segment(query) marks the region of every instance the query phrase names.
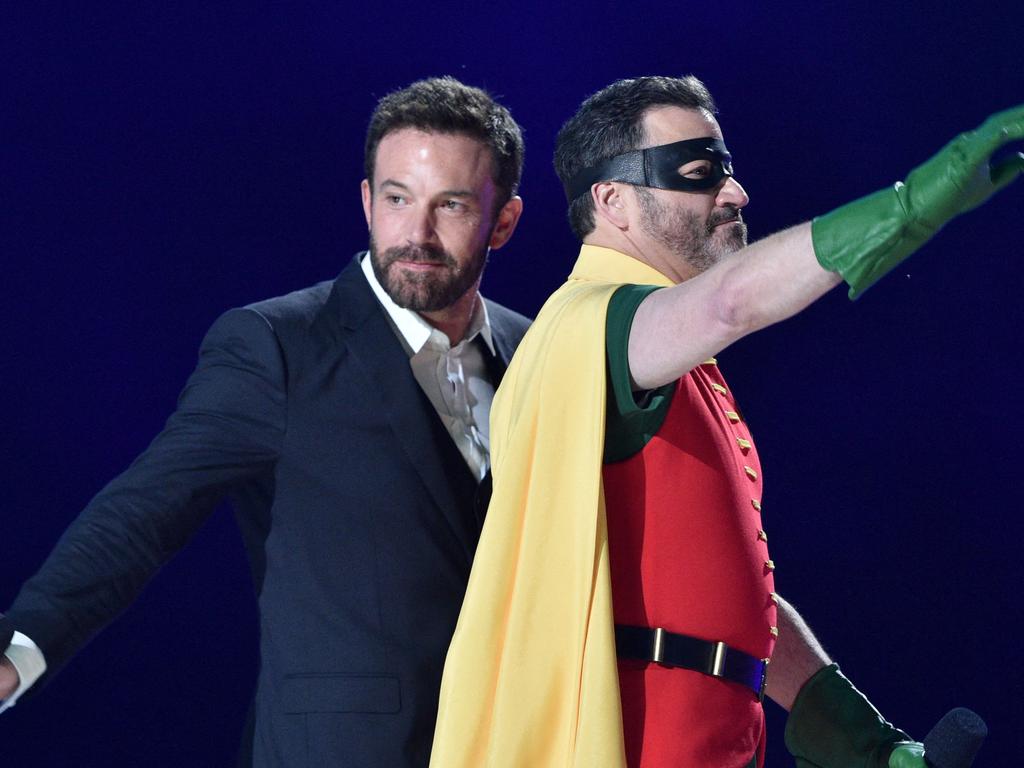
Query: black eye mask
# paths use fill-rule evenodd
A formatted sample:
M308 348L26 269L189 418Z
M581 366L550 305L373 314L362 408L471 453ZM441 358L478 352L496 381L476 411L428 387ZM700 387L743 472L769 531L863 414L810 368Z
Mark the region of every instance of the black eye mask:
M588 192L593 184L602 181L617 181L646 187L693 192L711 189L717 186L723 178L733 176L731 157L722 139L703 137L632 151L615 156L597 166L583 169L574 176L564 188L569 202ZM678 172L679 167L696 160L708 160L711 164L708 176L698 179L687 179Z

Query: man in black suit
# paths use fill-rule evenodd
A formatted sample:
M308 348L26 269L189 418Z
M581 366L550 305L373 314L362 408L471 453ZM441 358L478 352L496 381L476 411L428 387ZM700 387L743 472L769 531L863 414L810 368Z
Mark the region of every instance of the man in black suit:
M25 583L6 617L0 617L0 695L10 706L24 690L47 679L92 635L135 598L150 576L188 540L222 498L231 496L253 570L259 599L261 667L242 759L257 766L340 765L426 766L429 758L442 666L462 600L481 523L474 496L487 471L489 407L497 382L527 326L527 319L481 298L478 289L489 250L507 243L523 208L516 193L523 157L521 131L508 112L483 92L448 77L421 81L381 99L368 127L362 200L371 239L368 255L360 254L336 280L228 312L216 321L201 346L199 362L165 428L141 456L94 499L65 533L38 573Z

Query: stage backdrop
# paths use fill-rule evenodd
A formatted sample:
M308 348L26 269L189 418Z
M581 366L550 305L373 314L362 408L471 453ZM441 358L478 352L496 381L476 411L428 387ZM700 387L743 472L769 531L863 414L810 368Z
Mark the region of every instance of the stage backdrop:
M365 122L377 98L422 76L450 74L496 93L526 129L525 214L511 245L492 256L484 293L531 315L569 270L578 247L564 220L565 203L550 162L555 132L585 96L618 77L695 72L712 87L738 176L752 198L745 213L755 239L887 184L993 111L1024 100L1020 3L998 0L970 7L951 3L417 3L292 5L180 1L172 3L8 3L0 27L0 178L3 497L0 509L0 607L7 605L87 500L144 448L171 411L205 329L224 309L332 278L367 241L359 195ZM977 212L948 226L938 239L853 305L838 289L797 318L740 342L719 356L761 449L766 483L764 506L780 591L802 609L830 651L887 716L920 738L949 707L968 704L988 720L992 733L978 765L1008 765L1018 761L1024 678L1020 648L1022 403L1020 382L1024 182ZM224 508L154 581L137 604L91 644L43 692L0 717L0 754L5 766L227 766L234 754L257 662L253 589L230 511ZM769 704L770 765L787 765L780 709Z

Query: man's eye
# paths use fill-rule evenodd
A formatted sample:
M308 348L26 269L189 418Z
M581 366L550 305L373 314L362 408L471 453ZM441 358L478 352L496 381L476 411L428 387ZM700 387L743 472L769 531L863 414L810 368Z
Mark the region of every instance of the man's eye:
M710 165L706 164L703 164L682 170L681 175L687 178L695 178L699 179L708 177L711 171Z
M395 206L404 204L405 198L399 195L392 194L385 196L385 200L390 204Z
M445 200L442 207L450 211L463 211L466 207L465 203L457 200Z

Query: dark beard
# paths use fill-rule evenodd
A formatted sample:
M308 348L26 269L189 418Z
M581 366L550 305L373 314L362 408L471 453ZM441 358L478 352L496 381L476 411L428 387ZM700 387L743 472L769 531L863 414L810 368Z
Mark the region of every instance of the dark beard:
M370 257L375 276L388 295L398 306L417 312L429 312L441 310L451 306L477 282L486 264L488 251L486 247L479 252L464 269L459 269L458 262L450 253L431 245L421 246L408 245L390 248L379 254L371 232L370 241ZM398 261L442 263L445 269L439 274L424 274L407 272L397 265Z
M747 229L739 210L733 207L713 211L707 221L702 222L695 213L662 205L649 190L643 187L635 187L642 214L641 226L645 233L679 255L698 272L702 272L719 262L724 257L746 246L747 242ZM717 231L715 226L727 221L736 221Z

